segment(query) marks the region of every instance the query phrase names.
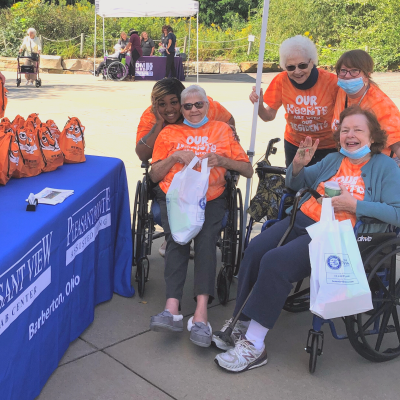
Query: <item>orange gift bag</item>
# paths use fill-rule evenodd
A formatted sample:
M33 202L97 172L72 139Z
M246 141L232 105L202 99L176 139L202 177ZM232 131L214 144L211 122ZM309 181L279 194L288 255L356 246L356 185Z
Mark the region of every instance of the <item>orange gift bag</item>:
M20 158L18 144L17 144L15 135L9 125L9 124L0 123L0 184L5 185L12 176L15 170L21 168L22 162Z
M35 130L30 129L21 128L17 130L16 135L20 153L23 163L21 170L17 170L13 172L13 177L17 178L26 177L30 177L35 176L41 173L45 166L43 155L38 142L37 136Z
M61 134L59 139L60 147L65 157L64 163L80 163L86 161L84 153L85 144L84 139L84 133L85 127L81 125L80 121L77 117L73 117L68 120Z
M64 163L64 156L59 146L57 139L54 138L51 132L48 127L45 123L41 123L39 127L36 130L37 136L39 141L41 152L42 152L45 164L44 169L43 167L42 172L48 172L53 171Z
M46 124L50 131L54 139L58 139L56 140L59 141L59 137L61 133L58 127L54 121L49 119L49 120L46 121Z

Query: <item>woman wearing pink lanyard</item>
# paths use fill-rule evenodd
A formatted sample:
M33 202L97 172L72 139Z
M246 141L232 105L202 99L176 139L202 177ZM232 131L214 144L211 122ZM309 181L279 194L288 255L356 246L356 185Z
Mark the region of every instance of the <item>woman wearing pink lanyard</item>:
M388 136L387 147L381 152L392 157L397 155L397 163L400 156L400 113L398 108L393 102L377 85L371 78L371 74L373 71L374 64L373 60L369 54L362 50L351 50L343 54L337 62L335 67L338 78L338 83L339 89L336 100L334 114L331 128L335 131L339 121L339 115L344 109L353 105L358 105L362 108L371 110L376 116L383 130L385 130Z

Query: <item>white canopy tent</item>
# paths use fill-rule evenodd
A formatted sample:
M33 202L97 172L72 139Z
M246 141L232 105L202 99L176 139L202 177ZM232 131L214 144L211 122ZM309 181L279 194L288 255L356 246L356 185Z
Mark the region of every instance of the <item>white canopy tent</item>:
M94 55L96 55L96 14L103 18L103 48L104 46L104 18L111 17L117 18L124 17L190 17L197 14L197 83L198 81L198 24L199 2L191 0L175 0L168 2L164 0L143 0L139 1L127 0L95 0L95 28L94 51ZM189 33L189 47L190 45L190 31Z

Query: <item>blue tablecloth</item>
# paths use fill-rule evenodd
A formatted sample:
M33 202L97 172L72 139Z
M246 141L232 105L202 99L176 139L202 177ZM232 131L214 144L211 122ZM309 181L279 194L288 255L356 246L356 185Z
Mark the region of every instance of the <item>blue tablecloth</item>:
M142 56L137 60L136 65L135 74L137 80L143 79L144 80L160 80L165 77L166 69L166 61L167 57L153 56ZM181 57L174 57L174 61L176 72L176 76L180 81L184 81L185 79L184 69ZM130 56L126 56L126 62L128 66L130 60Z
M132 247L129 200L125 167L120 159L89 156L84 164L68 164L53 172L42 174L36 177L12 180L4 187L0 187L0 400L31 400L37 396L69 346L93 321L95 304L111 299L114 291L123 296L132 296L134 292L131 281ZM25 200L30 193L37 193L46 187L61 189L72 189L76 192L62 203L55 206L39 204L35 212L27 212Z

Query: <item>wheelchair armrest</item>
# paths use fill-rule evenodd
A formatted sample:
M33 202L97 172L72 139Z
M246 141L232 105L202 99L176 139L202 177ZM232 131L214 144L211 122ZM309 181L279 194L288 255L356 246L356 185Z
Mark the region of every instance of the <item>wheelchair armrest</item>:
M370 217L361 217L359 221L357 222L362 222L362 224L386 224L386 223L374 218Z

